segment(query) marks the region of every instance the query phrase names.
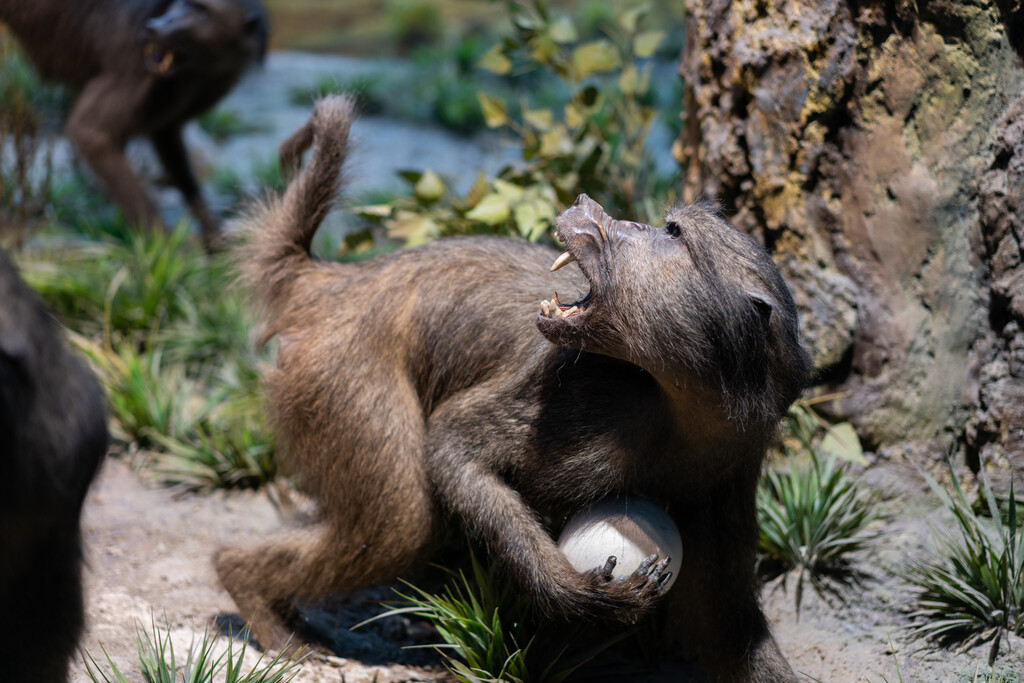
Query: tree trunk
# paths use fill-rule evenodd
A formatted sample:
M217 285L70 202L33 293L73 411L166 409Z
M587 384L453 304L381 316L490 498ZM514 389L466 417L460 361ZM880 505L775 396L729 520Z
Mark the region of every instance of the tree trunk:
M853 420L868 448L883 452L910 444L937 454L958 445L976 465L978 456L1024 458L1024 74L1024 9L1020 0L857 2L853 0L687 0L687 40L679 67L684 80L684 127L674 152L685 168L683 196L717 195L739 229L755 236L772 250L802 309L805 338L815 357L819 393L842 391L846 397L820 406L835 417Z

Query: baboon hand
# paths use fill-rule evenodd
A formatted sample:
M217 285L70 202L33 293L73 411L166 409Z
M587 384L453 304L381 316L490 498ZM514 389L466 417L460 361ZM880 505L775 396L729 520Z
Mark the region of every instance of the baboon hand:
M603 567L593 569L580 575L585 593L590 594L606 617L627 623L634 623L655 606L667 589L668 581L672 574L667 570L672 558L659 559L657 554L652 554L643 560L636 570L630 575L618 578L612 577L618 558L610 556Z

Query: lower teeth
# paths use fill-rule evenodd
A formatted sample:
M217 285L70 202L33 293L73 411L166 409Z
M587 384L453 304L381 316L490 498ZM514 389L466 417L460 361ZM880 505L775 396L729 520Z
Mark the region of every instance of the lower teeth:
M579 313L581 309L575 305L568 309L563 310L558 303L556 299L550 301L546 300L542 301L541 306L541 314L548 318L561 317L568 317Z

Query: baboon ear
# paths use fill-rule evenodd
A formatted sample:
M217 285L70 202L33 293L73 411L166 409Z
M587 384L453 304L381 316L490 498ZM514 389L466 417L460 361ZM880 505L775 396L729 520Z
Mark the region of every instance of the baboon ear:
M762 321L767 324L770 319L772 311L774 308L774 300L766 293L758 291L748 291L747 295L757 311Z
M262 64L266 56L268 39L266 25L263 16L257 12L253 12L247 16L243 24L243 31L248 36L254 36L258 42L257 49L257 60Z

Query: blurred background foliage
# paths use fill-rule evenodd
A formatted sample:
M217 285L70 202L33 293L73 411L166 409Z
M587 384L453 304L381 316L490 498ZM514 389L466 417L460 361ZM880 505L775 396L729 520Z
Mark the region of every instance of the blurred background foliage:
M356 213L385 228L387 236L400 244L413 245L448 235L491 233L515 235L535 241L552 241L555 215L573 202L582 187L613 216L655 224L674 197L675 175L659 175L646 141L660 102L651 78L654 57L669 33L645 28L653 7L648 4L632 6L597 22L600 37L589 37L590 25L551 11L546 3L539 0L529 3L505 2L511 26L508 34L477 57L476 65L497 78L497 87L482 87L474 93L485 125L511 137L520 152L520 161L503 168L493 179L481 174L466 194L460 194L429 168L404 173L412 192L388 202L358 207ZM350 234L342 248L354 252L369 247L373 232L369 229ZM678 103L678 92L671 96Z

